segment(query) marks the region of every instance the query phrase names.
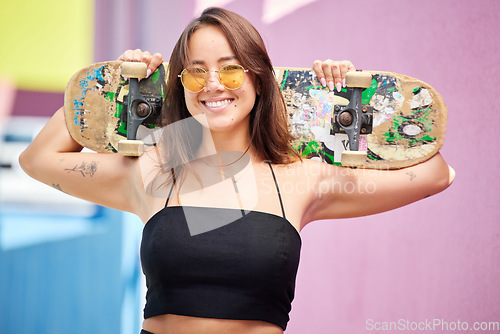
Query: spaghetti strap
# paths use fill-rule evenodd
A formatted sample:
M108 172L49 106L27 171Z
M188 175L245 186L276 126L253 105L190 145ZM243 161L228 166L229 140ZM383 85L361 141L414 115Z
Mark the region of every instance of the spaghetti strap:
M171 196L173 188L176 182L175 174L173 168L171 171L173 180L170 191L169 192L166 202L165 207L169 206L168 205L169 200Z
M282 211L283 218L286 219L286 217L282 200L280 192L276 178L270 161L268 160L266 160L271 170L272 175L274 180L278 195Z

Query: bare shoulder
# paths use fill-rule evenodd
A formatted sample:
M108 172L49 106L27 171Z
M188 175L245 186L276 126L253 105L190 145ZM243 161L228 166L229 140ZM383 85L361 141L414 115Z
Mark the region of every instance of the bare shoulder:
M320 182L322 178L329 170L331 166L322 162L306 159L302 159L289 164L282 164L273 166L282 196L287 215L295 226L300 230L304 227L309 220L308 215L308 211L318 194Z
M289 164L276 165L276 175L283 181L295 184L295 188L301 189L301 196L306 191L310 193L317 193L318 189L326 179L336 178L337 179L349 177L349 171L344 168L332 165L322 162L309 159L302 159Z
M326 172L332 167L325 163L309 159L305 159L299 160L298 159L291 163L287 164L283 164L272 166L276 169L277 174L283 177L295 177L299 176L306 177L316 177Z
M162 167L164 165L156 147L151 147L146 149L145 153L138 159L137 170L138 179L136 185L140 190L140 204L136 209L136 214L145 222L153 215L162 208L167 197L171 181L166 172Z

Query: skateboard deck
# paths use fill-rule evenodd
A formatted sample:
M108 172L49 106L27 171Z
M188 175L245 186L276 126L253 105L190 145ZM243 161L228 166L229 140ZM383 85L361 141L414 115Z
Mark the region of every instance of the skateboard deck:
M118 143L127 138L128 131L127 114L130 81L122 76L121 62L115 61L94 64L80 70L70 79L65 90L64 105L67 129L75 141L81 145L93 151L101 153L106 152L118 152ZM157 127L160 122L160 116L166 85L165 68L162 64L148 79L144 79L139 82L139 91L152 107L151 115L144 120L138 130L139 132Z
M340 92L332 92L322 87L311 69L275 67L275 73L287 106L290 130L295 139L292 146L305 158L319 160L327 163L341 165L342 152L350 149L350 142L355 138L357 149L364 155L358 167L381 169L395 169L414 165L428 159L438 152L444 142L447 120L447 108L441 96L429 85L419 80L403 75L387 72L365 71L361 72L372 76L366 88L343 88ZM70 79L65 92L65 106L66 124L71 135L79 144L97 152L118 152L118 141L127 138L127 101L129 93L129 81L122 76L120 62L112 61L92 65L79 71ZM152 113L143 120L137 131L139 140L148 129L158 127L165 86L165 63L147 79L139 81L139 91L152 106ZM346 107L354 102L356 89L359 93L360 105L355 108L363 120L353 136L352 129L339 125L344 123Z
M447 108L441 95L429 85L417 79L404 75L389 72L371 71L362 71L372 74L371 85L362 91L362 109L371 118L369 126L360 129L359 150L366 151L366 161L363 167L378 169L395 169L407 167L425 161L437 153L444 143L447 121ZM349 139L338 126L338 114L335 118L335 106L349 103L352 96L352 89L344 88L339 92L332 92L321 86L312 70L301 68L275 68L275 73L287 105L291 130L296 139L294 146L304 157L311 158L334 164L340 164L341 152L349 147Z

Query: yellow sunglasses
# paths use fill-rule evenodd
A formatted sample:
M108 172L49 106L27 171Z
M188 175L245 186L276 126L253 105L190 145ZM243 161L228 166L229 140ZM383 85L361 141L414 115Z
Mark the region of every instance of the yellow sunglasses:
M202 68L198 67L186 68L178 76L181 80L182 85L189 91L194 93L199 92L207 85L209 72ZM234 90L240 88L244 82L246 70L240 65L236 64L222 66L218 71L212 71L218 73L219 82L226 88L230 90Z

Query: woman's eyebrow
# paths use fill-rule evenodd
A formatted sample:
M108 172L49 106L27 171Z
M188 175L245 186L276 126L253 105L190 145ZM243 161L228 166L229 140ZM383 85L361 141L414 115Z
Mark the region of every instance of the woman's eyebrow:
M222 63L224 62L233 60L237 60L237 57L235 56L223 56L225 57L221 57L218 59L218 63ZM207 63L203 60L194 60L190 63L193 65L204 65Z
M237 57L235 56L228 56L224 57L219 58L218 63L219 61L219 63L228 61L233 60L237 60Z

